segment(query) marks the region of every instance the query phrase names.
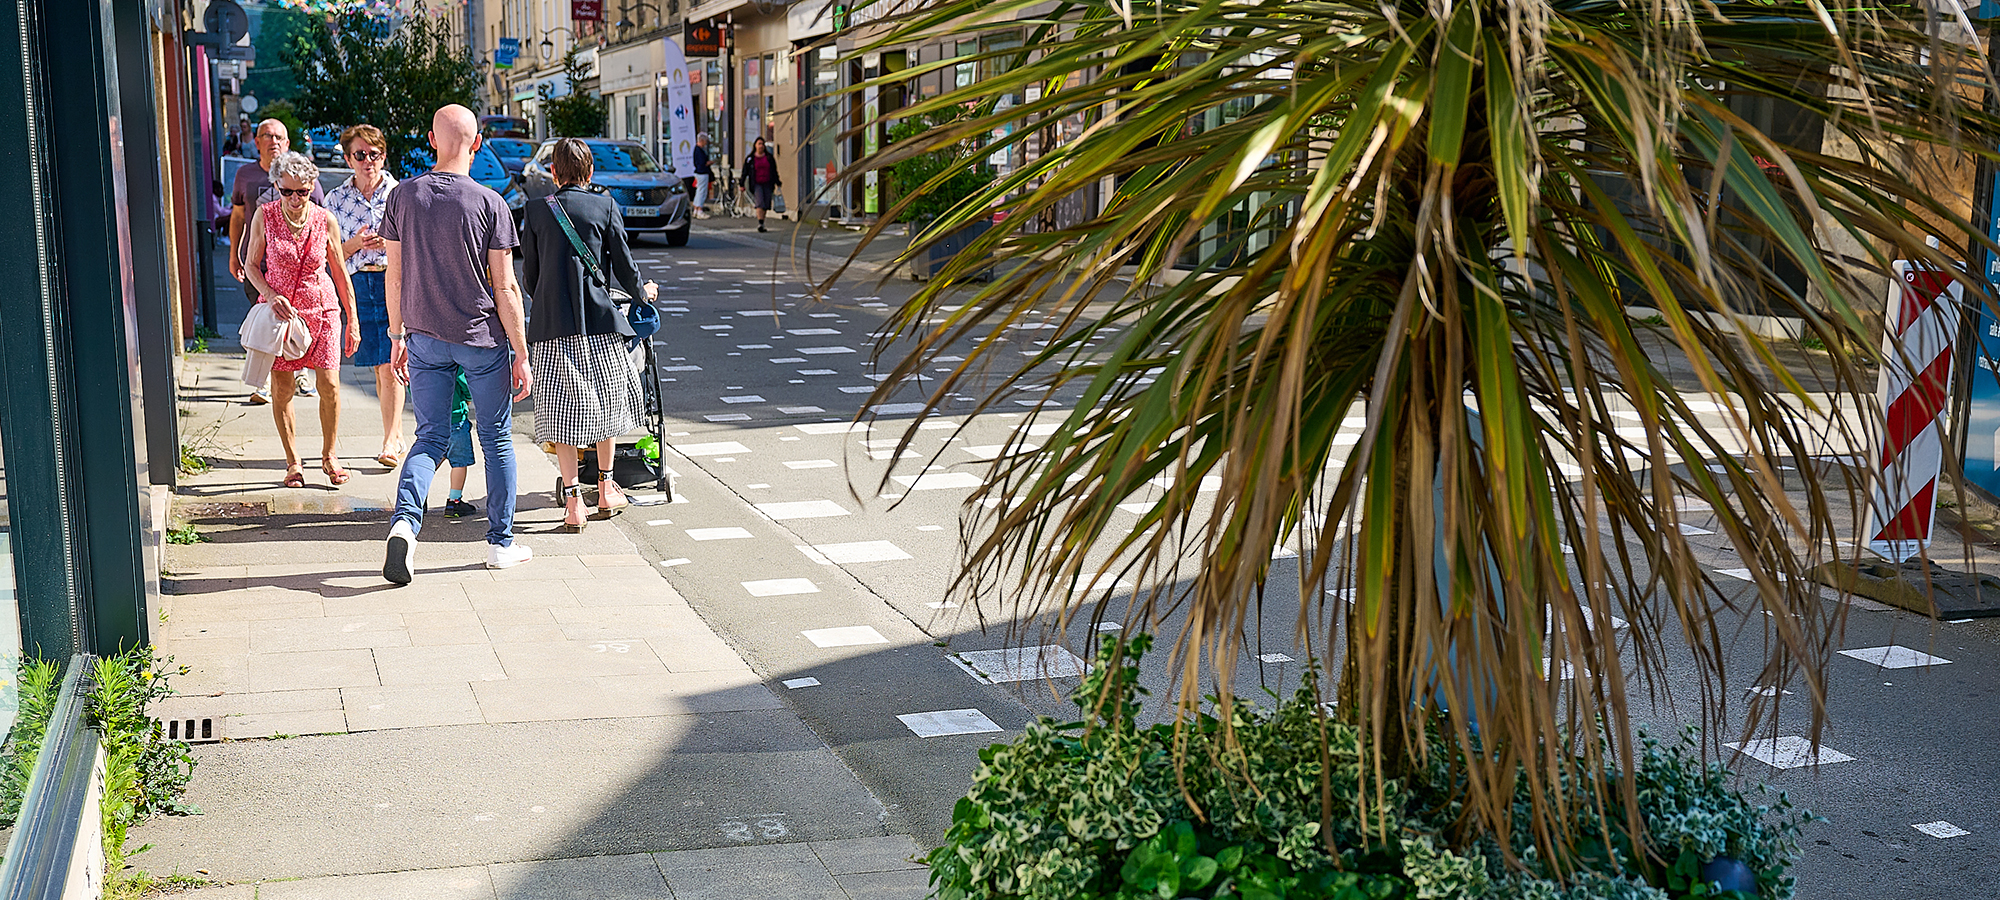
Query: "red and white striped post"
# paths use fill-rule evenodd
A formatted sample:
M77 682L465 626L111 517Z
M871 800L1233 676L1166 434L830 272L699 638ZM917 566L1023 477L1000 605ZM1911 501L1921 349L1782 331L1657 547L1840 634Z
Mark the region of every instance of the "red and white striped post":
M1886 416L1880 449L1875 455L1866 530L1869 550L1893 562L1902 563L1926 548L1931 536L1945 441L1944 415L1952 385L1953 343L1958 331L1963 288L1946 273L1897 260L1889 290L1878 395Z

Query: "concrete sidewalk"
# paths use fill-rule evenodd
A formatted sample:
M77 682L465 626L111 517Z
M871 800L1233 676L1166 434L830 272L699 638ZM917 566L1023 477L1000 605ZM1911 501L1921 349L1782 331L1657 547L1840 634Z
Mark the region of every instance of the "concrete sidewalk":
M282 454L269 408L244 405L236 355L189 355L182 381L185 442L215 462L210 472L183 480L171 520L196 527L208 542L169 547L155 644L190 670L154 714L222 741L202 746L188 798L204 815L157 818L134 830L131 845L152 844L131 863L157 875L196 875L225 885L203 891L219 897L629 897L634 898L923 897L926 878L911 838L883 833L881 804L636 550L618 522L595 521L581 534L557 533L553 462L528 440L531 416L515 419L521 491L516 534L537 556L512 570L484 569L484 518L442 519L440 484L419 545L416 583L396 589L379 576L395 474L372 460L380 426L369 372L343 370L341 457L355 478L334 489L313 463L319 444L316 399L297 401L307 488L283 489ZM624 520L655 519L671 506L633 507ZM482 505L483 472L474 469L466 499Z

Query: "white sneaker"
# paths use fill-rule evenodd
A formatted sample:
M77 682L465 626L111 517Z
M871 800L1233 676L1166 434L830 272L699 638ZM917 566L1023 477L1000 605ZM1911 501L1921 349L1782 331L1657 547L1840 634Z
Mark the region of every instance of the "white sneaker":
M305 373L301 372L296 375L295 383L297 393L304 396L315 396L315 388L313 378Z
M501 569L511 567L528 561L533 556L532 549L524 545L516 543L507 546L489 545L489 553L486 566L491 569Z
M406 520L398 519L392 527L387 543L383 574L385 580L400 585L408 585L413 579L415 546L417 541L415 530Z

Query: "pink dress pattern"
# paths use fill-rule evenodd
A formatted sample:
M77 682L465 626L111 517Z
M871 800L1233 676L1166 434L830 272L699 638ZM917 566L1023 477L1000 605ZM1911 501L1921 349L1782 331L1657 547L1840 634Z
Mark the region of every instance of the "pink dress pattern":
M296 230L282 213L281 201L272 201L260 207L265 243L264 277L274 292L284 296L307 323L314 340L311 347L302 358L290 360L278 358L272 370L282 372L336 368L340 357L342 332L340 310L331 278L326 269L329 212L309 203L307 225Z

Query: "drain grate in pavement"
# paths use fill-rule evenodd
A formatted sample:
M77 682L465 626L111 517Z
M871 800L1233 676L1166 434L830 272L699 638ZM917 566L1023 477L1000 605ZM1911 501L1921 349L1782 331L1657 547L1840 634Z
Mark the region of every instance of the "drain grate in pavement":
M270 515L270 504L262 502L194 502L177 504L175 510L179 519L188 521L227 518L260 518Z
M215 723L215 719L211 717L191 718L163 719L160 723L168 739L184 741L188 743L206 743L219 742L221 738Z

